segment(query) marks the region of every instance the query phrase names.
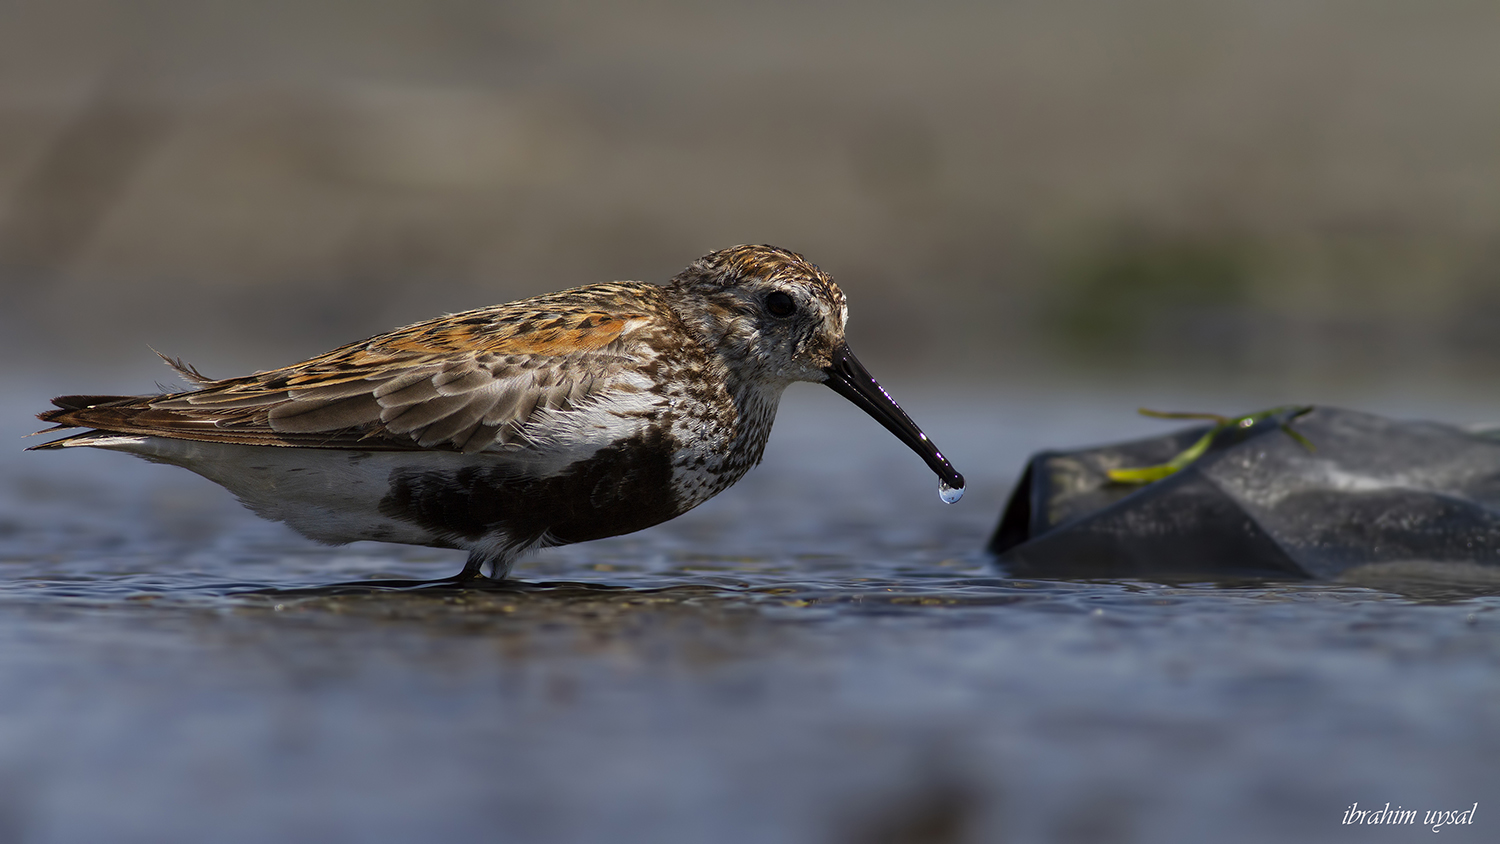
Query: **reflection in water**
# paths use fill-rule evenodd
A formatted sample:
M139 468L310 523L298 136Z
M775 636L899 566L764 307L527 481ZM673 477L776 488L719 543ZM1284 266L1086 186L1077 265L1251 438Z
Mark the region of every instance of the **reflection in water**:
M545 551L517 568L522 581L475 589L401 583L448 573L455 559L443 551L371 544L322 549L256 519L202 480L112 454L70 461L5 454L0 524L0 840L402 840L648 841L1316 840L1352 800L1447 805L1461 794L1494 792L1500 731L1492 706L1500 690L1500 599L1434 585L1415 598L1343 583L1182 584L1057 582L1008 579L977 552L1028 449L1101 435L1025 424L995 408L925 415L976 471L960 506L935 503L925 470L853 410L791 402L764 465L733 491L673 524L613 540Z

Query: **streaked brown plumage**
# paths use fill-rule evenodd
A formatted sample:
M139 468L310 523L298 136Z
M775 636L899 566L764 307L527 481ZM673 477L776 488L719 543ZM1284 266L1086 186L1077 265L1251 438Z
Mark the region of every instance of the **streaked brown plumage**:
M741 246L706 255L664 286L632 281L594 285L429 320L345 346L297 364L244 377L215 380L168 360L195 388L156 396L63 396L41 418L62 427L91 429L36 448L91 446L119 450L191 469L231 489L253 510L327 543L371 539L467 549L471 557L459 579L474 577L488 563L502 577L518 555L531 548L599 538L648 527L686 511L732 484L761 459L781 392L793 380L824 382L844 394L916 449L943 479L945 489L962 490L962 479L858 363L842 340L847 311L844 295L827 275L795 253L769 246Z

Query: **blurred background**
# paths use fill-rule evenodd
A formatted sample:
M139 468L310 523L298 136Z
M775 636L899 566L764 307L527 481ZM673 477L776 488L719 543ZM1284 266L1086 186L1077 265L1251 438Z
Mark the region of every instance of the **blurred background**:
M769 242L799 250L839 278L853 302L852 342L876 373L931 371L1019 380L1134 378L1182 383L1254 383L1280 396L1399 382L1463 384L1490 378L1500 355L1500 5L1478 0L1095 0L713 4L419 0L231 3L8 0L0 5L0 322L8 353L32 365L155 366L147 342L219 376L282 365L347 341L438 314L594 281L668 278L699 254L740 242Z

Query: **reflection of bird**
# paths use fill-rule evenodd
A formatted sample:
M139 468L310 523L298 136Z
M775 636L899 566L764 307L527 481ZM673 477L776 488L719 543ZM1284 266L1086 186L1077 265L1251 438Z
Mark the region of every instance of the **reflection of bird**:
M470 557L458 581L476 577L486 563L502 578L518 555L529 549L624 534L676 517L728 487L760 461L783 389L793 381L824 382L869 413L920 454L940 477L945 500L956 500L964 480L850 353L844 341L846 298L828 275L795 253L768 246L738 246L699 258L666 286L637 282L599 284L434 319L349 345L290 367L215 381L178 362L170 362L196 389L145 397L65 396L39 418L61 426L94 429L36 447L40 450L93 445L185 467L226 487L260 516L284 522L310 538L335 544L364 539L466 549Z

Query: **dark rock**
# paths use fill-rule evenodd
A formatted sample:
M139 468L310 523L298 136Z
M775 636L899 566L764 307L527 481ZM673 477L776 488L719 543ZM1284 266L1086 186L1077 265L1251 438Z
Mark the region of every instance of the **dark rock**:
M1437 423L1398 421L1349 410L1318 407L1289 423L1315 448L1311 451L1283 430L1289 413L1221 433L1199 459L1164 479L1144 485L1112 482L1107 471L1166 463L1211 430L1205 425L1155 438L1068 452L1044 452L1034 455L1016 487L988 548L1012 575L1026 577L1186 579L1297 578L1345 579L1357 570L1439 571L1446 567L1468 579L1491 576L1500 585L1500 437Z

